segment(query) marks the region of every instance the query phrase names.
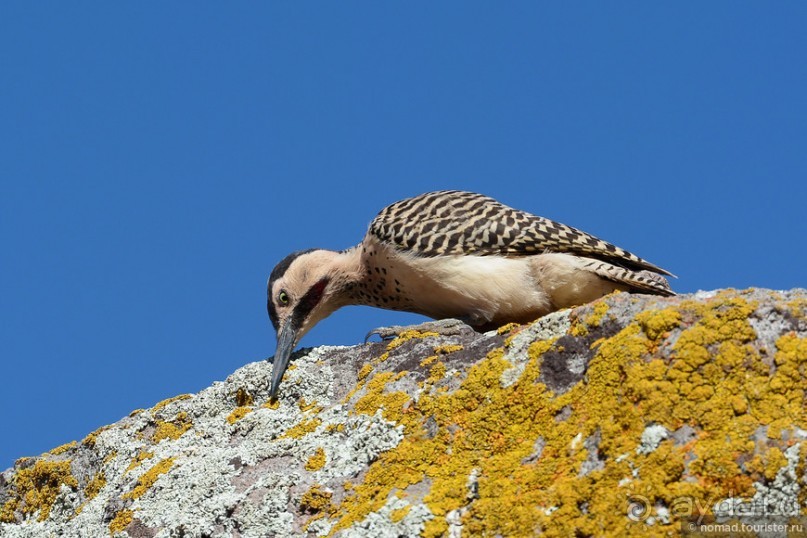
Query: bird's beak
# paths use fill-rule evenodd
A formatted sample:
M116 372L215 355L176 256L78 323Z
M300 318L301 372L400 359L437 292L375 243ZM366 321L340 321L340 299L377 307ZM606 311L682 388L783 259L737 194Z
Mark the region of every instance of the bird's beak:
M297 330L290 318L283 325L277 335L277 339L276 352L273 361L273 366L270 393L270 400L275 400L280 383L287 368L291 354L296 343L296 338Z

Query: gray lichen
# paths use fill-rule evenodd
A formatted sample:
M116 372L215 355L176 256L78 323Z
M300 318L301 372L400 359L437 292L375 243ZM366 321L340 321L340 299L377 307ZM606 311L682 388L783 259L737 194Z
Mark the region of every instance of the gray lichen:
M137 412L76 442L35 458L22 459L0 477L0 536L11 538L107 536L149 537L382 536L512 534L515 520L525 534L561 535L572 528L586 535L599 530L665 534L688 517L679 510L683 499L709 500L714 516L731 519L744 506L778 506L782 516L805 515L807 428L803 383L807 373L807 295L803 290L781 291L709 292L671 298L615 294L595 304L551 314L529 325L481 334L463 331L447 336L410 335L392 342L300 350L286 376L278 403L267 401L272 365L266 361L249 364L197 394L178 397ZM712 440L726 424L705 420L717 412L746 429L730 453ZM752 373L764 381L726 393L724 383L737 383ZM626 507L640 500L647 511L631 518ZM675 366L689 357L698 363L681 376ZM692 415L672 416L679 406L692 406ZM713 368L743 360L744 366Z

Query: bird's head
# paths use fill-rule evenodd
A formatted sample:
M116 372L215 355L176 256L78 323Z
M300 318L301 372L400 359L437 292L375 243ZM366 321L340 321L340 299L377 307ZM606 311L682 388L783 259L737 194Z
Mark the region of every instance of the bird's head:
M337 258L342 254L333 251L318 249L293 252L280 261L273 270L267 283L267 307L269 316L276 331L277 341L270 393L270 397L274 400L281 380L289 362L290 356L295 346L304 335L320 321L343 305L341 294L343 276L338 270Z

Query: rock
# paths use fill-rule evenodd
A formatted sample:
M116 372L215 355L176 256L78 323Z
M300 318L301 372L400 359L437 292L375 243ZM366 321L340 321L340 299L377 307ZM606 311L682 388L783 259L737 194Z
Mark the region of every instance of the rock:
M484 334L465 332L445 337L409 330L393 341L349 347L324 347L300 350L283 383L279 403L267 402L271 363L251 363L199 393L168 399L39 457L22 459L0 476L0 537L84 536L182 537L353 536L568 536L679 534L688 524L768 520L804 516L807 503L807 291L778 292L754 289L740 292L729 290L665 298L618 293L586 306L554 313L526 326L510 326Z

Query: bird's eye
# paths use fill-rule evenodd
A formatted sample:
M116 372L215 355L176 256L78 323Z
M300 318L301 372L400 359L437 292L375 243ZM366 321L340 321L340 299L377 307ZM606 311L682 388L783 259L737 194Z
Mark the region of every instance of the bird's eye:
M287 305L289 302L289 298L288 294L284 291L280 291L278 295L278 302L282 305Z

